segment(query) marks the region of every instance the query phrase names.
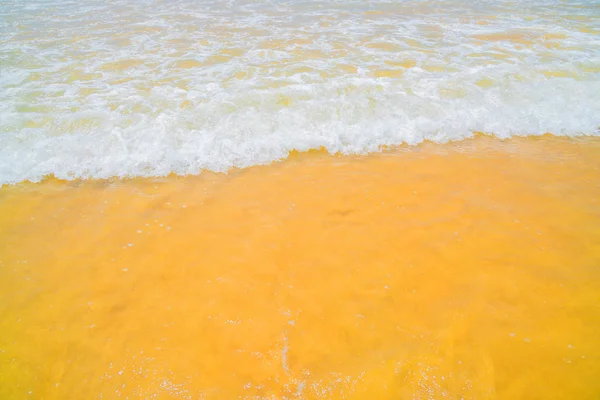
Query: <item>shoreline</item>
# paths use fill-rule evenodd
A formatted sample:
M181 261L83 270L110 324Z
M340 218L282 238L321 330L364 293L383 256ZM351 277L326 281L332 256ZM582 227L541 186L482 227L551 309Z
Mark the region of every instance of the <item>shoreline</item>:
M208 174L227 175L234 174L248 169L266 167L286 162L290 159L297 160L303 157L311 157L316 155L332 157L359 158L408 152L420 152L424 148L429 149L438 148L440 152L455 151L465 151L474 145L479 145L483 143L492 148L501 148L507 151L512 147L524 144L530 146L535 143L543 142L568 143L576 144L581 143L590 143L594 146L600 140L600 136L592 134L581 134L573 136L568 135L564 136L547 133L539 135L517 135L506 137L499 137L493 134L488 134L481 132L474 132L471 136L449 140L445 142L438 142L426 139L416 144L403 143L395 145L381 145L378 150L361 153L344 153L340 152L332 153L323 147L306 150L291 150L284 157L267 162L242 167L234 166L224 171L218 171L207 169L203 169L196 173L182 174L171 172L166 175L149 175L97 177L75 177L71 179L60 178L52 174L46 175L39 180L25 180L17 182L8 182L0 184L0 189L21 185L38 184L49 181L60 182L125 182L135 180L190 179ZM449 146L450 150L444 148Z

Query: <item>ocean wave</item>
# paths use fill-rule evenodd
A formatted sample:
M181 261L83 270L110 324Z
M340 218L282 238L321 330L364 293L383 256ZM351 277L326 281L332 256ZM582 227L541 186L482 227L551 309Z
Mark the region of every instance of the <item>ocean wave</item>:
M534 1L518 7L510 2L423 1L391 2L268 2L134 2L123 0L105 4L56 2L6 2L1 8L0 28L7 38L1 45L3 68L0 78L0 184L40 180L49 175L67 179L197 174L204 170L219 171L267 163L287 157L289 152L323 148L332 153L354 154L378 151L382 146L460 140L480 131L503 138L519 135L600 135L600 31L591 2Z

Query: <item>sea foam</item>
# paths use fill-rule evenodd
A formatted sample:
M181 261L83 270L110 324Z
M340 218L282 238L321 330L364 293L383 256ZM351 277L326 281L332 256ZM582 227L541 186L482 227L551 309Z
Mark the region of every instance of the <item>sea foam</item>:
M404 143L417 144L425 140L440 142L464 139L479 131L505 138L515 135L600 135L600 25L593 1L486 2L482 1L281 1L143 1L121 0L112 2L6 1L0 7L2 71L0 75L0 184L39 180L48 175L66 179L196 174L204 170L222 171L280 160L291 152L322 148L333 153L365 153Z

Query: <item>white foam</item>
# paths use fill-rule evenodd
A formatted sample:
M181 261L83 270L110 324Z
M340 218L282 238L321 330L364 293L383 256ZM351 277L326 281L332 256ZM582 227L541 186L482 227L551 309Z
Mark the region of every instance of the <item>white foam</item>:
M265 3L174 0L170 2L120 0L108 3L30 2L9 1L0 6L0 28L7 40L1 43L2 71L0 75L0 184L39 180L50 174L62 179L195 174L205 169L217 171L268 163L286 157L290 151L325 147L329 152L360 153L376 151L382 146L431 140L441 142L463 139L480 130L503 138L515 135L600 135L600 29L592 2L538 0L526 3L469 1L341 2L296 1Z

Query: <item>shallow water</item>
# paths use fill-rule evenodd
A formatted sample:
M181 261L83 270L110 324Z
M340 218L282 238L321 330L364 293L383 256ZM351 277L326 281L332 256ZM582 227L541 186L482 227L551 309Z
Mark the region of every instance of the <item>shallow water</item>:
M519 399L597 399L600 388L600 142L600 9L595 1L263 1L19 1L0 2L0 300L0 398L323 399Z
M0 185L54 175L64 179L195 174L204 169L216 171L267 163L286 157L290 151L324 148L330 152L357 153L376 151L382 146L463 139L478 131L505 137L516 135L597 135L600 124L600 10L596 1L370 1L131 1L5 1L0 4L0 53L2 68L0 79Z
M0 397L4 399L40 398L297 399L520 399L595 399L600 391L600 140L547 137L499 140L483 136L451 144L426 143L370 156L332 156L324 153L294 154L282 163L219 174L154 179L63 181L18 184L0 189Z

